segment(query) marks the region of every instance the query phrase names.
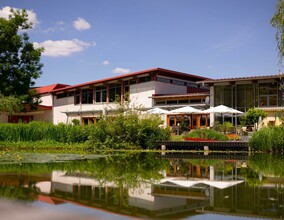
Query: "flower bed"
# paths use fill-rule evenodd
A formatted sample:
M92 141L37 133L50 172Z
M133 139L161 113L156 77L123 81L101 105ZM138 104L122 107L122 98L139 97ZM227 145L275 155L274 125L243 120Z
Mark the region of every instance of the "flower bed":
M206 142L215 142L218 140L208 139L201 138L197 138L185 137L187 138L184 138L184 140L189 141Z

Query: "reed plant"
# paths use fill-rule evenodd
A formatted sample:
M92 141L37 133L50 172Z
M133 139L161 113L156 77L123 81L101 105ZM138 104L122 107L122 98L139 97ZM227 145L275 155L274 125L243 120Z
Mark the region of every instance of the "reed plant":
M87 128L80 126L67 125L65 124L54 125L50 123L33 121L33 122L27 124L23 123L15 124L0 124L0 141L21 142L25 142L48 141L53 141L63 143L81 143L87 141L88 135Z
M26 123L12 124L0 124L0 142L21 143L36 143L45 142L49 144L51 143L78 144L83 144L87 147L102 149L110 148L115 149L138 149L136 148L150 149L155 148L155 142L158 140L167 140L170 136L170 130L168 129L160 128L161 120L158 115L144 115L142 116L134 112L126 115L120 114L114 117L109 116L101 118L96 125L89 125L83 126L71 124L62 124L54 125L51 123L34 121L27 124Z
M265 151L270 151L274 152L283 151L284 149L284 126L267 126L269 127L264 127L258 131L254 133L250 139L249 138L249 143L250 147L254 150Z

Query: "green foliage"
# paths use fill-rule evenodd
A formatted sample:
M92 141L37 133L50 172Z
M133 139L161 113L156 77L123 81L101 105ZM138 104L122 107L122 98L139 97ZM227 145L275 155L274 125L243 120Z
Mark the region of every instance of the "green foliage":
M71 123L72 121L72 125L77 126L81 125L80 124L80 120L76 119L72 119Z
M279 58L279 63L283 64L282 63L282 62L284 54L284 1L282 0L278 0L278 3L277 8L275 13L271 19L271 24L275 29L276 27L276 36L277 46Z
M266 117L267 117L267 113L262 109L254 108L250 108L246 113L243 120L245 121L247 125L252 125L252 127L255 123L256 125L256 131L258 128L258 121L260 117L263 119Z
M252 136L249 140L249 144L254 150L267 151L276 151L283 150L284 148L284 126L277 127L275 126L267 126L269 127L264 127L258 131L254 133L253 134Z
M219 132L209 129L196 129L198 130L193 130L187 134L186 133L185 137L198 138L206 139L210 140L227 141L228 139L229 138L225 135Z
M88 136L87 128L86 127L67 125L64 124L54 125L50 123L33 121L33 122L26 124L22 123L16 124L0 124L0 141L20 142L33 141L52 141L64 143L82 143L86 141Z
M20 112L25 107L22 104L22 103L21 99L17 98L13 96L4 97L1 93L0 96L0 112L5 112L9 114L12 114L16 112Z
M29 37L25 30L30 29L32 24L28 23L28 13L24 10L11 10L11 14L8 19L0 18L0 93L5 96L13 96L18 97L26 103L33 103L37 104L38 98L35 94L35 92L29 89L35 84L34 80L40 77L42 73L41 69L43 65L40 62L41 53L43 52L43 48L34 49L33 43L29 42Z
M140 115L135 112L128 111L128 114L119 114L114 117L105 117L99 120L93 130L93 132L89 138L89 141L91 145L102 147L121 148L121 146L128 148L137 147L141 147L145 149L153 148L155 146L155 142L159 140L165 140L169 139L170 135L170 129L164 129L159 127L162 122L158 115Z
M275 113L275 117L278 117L280 121L282 124L280 125L284 126L284 122L283 124L284 120L284 111L279 111Z
M134 148L141 147L144 149L150 149L155 147L155 142L159 140L167 140L170 136L170 129L166 129L160 128L161 120L158 115L146 115L140 116L136 113L131 113L126 115L120 114L115 117L107 117L100 119L96 125L77 126L62 124L54 125L50 123L33 121L33 122L26 124L22 123L16 124L0 124L0 141L9 142L37 142L41 141L72 144L77 143L84 143L90 147L101 148L113 148L117 149L126 148Z
M284 168L283 170L284 164L284 156L279 154L275 155L276 154L255 154L250 157L248 162L248 166L256 172L262 174L260 175L269 177L272 176L279 177L283 178L284 176Z

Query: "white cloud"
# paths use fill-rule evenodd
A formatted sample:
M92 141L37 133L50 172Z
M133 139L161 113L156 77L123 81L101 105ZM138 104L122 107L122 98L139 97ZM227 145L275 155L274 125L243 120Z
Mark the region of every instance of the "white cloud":
M55 41L49 40L39 43L35 42L34 44L35 48L42 47L45 49L42 55L44 56L55 57L64 57L69 56L75 53L81 52L87 49L88 47L93 46L93 43L92 43L81 41L77 39L74 39L70 40L65 40Z
M126 68L128 69L124 68L120 68L118 67L116 68L112 71L112 72L116 74L125 74L130 73L130 69Z
M105 62L104 60L102 64L105 65L109 65L111 63L107 60L105 60Z
M91 26L85 19L78 17L78 19L73 22L73 24L74 28L78 30L78 31L82 31L87 30L91 28Z
M63 31L67 28L65 28L65 23L63 21L59 21L55 23L55 25L44 30L42 31L45 33L53 32L58 31Z
M28 21L32 23L34 28L38 23L40 22L38 21L36 13L33 12L33 10L26 10L28 15ZM7 19L9 18L11 7L7 6L0 9L0 17ZM13 8L15 10L21 10L23 9Z

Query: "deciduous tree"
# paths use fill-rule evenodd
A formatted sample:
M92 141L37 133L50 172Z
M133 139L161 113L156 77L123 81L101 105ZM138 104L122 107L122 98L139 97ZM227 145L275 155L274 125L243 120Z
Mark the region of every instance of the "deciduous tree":
M275 13L271 19L271 25L276 28L276 38L278 51L279 59L279 63L282 64L282 62L284 55L284 1L282 0L278 0L278 4Z
M40 59L43 48L35 49L33 45L29 40L29 36L26 31L32 27L32 24L28 22L28 13L24 10L15 10L11 9L11 13L8 19L0 18L0 93L5 97L12 96L21 100L21 103L31 104L35 104L38 102L38 98L34 92L31 92L31 88L35 83L35 79L39 78L42 73L43 64L40 63Z

